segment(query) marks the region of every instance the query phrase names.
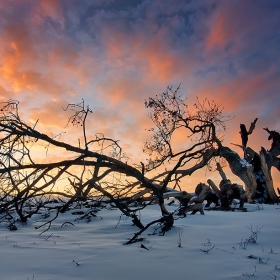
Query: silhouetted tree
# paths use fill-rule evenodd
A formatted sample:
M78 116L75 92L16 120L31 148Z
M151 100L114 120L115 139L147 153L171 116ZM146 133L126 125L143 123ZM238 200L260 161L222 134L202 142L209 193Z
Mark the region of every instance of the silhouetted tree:
M252 133L256 126L257 118L251 123L249 131L244 124L240 124L242 145L235 145L241 147L244 152L244 158L241 158L238 153L222 144L221 133L225 132L225 121L230 120L222 114L223 108L214 102L210 102L206 99L201 103L198 99L192 108L187 104L186 99L182 99L178 94L179 88L174 90L169 86L166 91L154 98L150 98L145 103L146 107L151 110L150 116L155 126L151 130L153 134L152 138L146 142L144 151L150 155L150 164L151 168L157 167L172 162L176 163L173 168L168 169L157 176L164 182L164 185L171 181L175 181L175 186L179 184L179 180L185 176L189 176L198 169L205 167L211 168L211 159L219 160L219 156L226 160L232 172L241 179L244 183L248 201L253 202L257 199L258 202L274 202L278 199L274 189L273 182L271 175L271 167L273 166L280 170L280 161L278 157L280 153L280 146L279 133L265 129L269 134L269 140L273 139L272 148L266 151L263 147L259 154L255 152L249 147L247 147L248 137ZM187 149L176 151L176 147L172 144L172 138L179 130L184 132L186 136L186 145ZM259 173L255 172L257 158L260 163L259 167L263 175ZM259 194L260 184L260 180L265 181L262 185L262 194Z
M68 142L62 141L63 135L50 136L37 130L39 120L32 124L24 123L19 114L19 101L11 100L1 103L0 120L0 192L0 221L8 221L14 225L14 213L16 212L20 220L24 222L48 203L59 197L58 213L67 211L74 202L82 202L102 196L115 205L126 215L131 217L133 223L145 229L135 213L147 205L138 203L147 193L151 196L146 200L159 202L162 215L171 215L165 208L164 198L173 196L182 198L189 195L185 192L170 192L170 188L180 188L180 179L186 176L190 176L196 171L202 168L211 169L211 161L215 163L221 157L225 158L234 174L244 182L248 200L253 203L257 189L256 169L260 168L264 175L269 201L275 201L277 197L274 190L271 175L271 166L279 169L279 136L277 132L266 129L273 142L270 150L261 149L259 155L247 146L246 135L251 134L255 126L257 119L252 123L242 142L242 146L247 155L244 159L231 149L222 145L222 141L226 128L224 123L230 119L223 115L223 107L206 99L202 101L197 100L193 106L187 105L187 100L179 97L179 88L167 87L166 91L145 101L145 105L154 124L150 130L152 134L151 138L145 142L143 151L150 157L146 163L128 164L128 159L117 141L98 133L91 138L87 131L87 120L93 111L82 102L77 104L69 104L64 110L72 113L67 122L67 126L72 125L81 129L81 137ZM184 133L187 142L179 150L174 143L175 133ZM57 154L61 154L61 160L52 159L51 152L54 147ZM44 148L47 161L37 155L37 150ZM62 179L67 177L67 185L58 187L60 181L66 182ZM185 204L186 209L191 209ZM199 196L204 198L203 193Z

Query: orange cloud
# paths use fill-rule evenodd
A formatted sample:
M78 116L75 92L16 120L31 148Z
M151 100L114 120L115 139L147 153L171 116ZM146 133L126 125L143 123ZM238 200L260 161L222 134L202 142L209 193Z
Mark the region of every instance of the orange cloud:
M50 18L54 21L60 22L63 29L64 21L64 17L60 2L56 0L39 1L29 6L28 14L19 19L21 24L14 20L14 14L7 14L6 24L1 26L2 34L0 45L0 50L2 54L0 61L0 82L5 88L15 93L20 93L26 91L30 93L45 93L55 96L65 94L75 94L70 85L63 84L55 77L57 70L52 66L48 65L49 52L53 49L52 43L56 46L57 42L53 40L48 41L46 30L43 30L45 23L43 20ZM74 48L69 48L69 44L64 46L64 52L58 52L58 48L54 48L54 52L67 60L64 66L65 69L74 69L77 64L76 59L72 59L76 55L74 51L70 52ZM19 1L18 6L15 6L13 10L16 14L17 7L19 10L23 2ZM58 68L62 68L59 64L62 60L58 60L54 65Z
M228 39L230 38L229 30L227 28L227 15L225 14L219 14L214 20L211 26L211 29L205 43L206 48L209 48L213 46L217 46L221 48L226 47L224 46L228 43Z
M1 103L3 101L5 101L10 98L10 93L5 90L4 87L3 88L0 84L0 99Z
M106 81L100 82L97 87L97 91L102 99L106 101L107 108L112 106L113 107L119 105L120 102L126 104L135 105L136 99L133 93L137 92L137 90L141 89L141 84L139 81L131 79L131 80L125 77L121 78L118 77L119 73L115 72L110 73L107 77ZM135 108L137 111L137 104Z
M210 100L214 100L216 103L221 104L225 112L237 112L238 108L249 107L251 112L255 112L257 113L263 108L263 104L266 104L269 96L266 94L273 92L277 88L279 83L277 79L273 75L274 71L272 67L263 73L253 73L253 75L245 71L244 70L237 75L217 81L217 80L211 77L212 79L205 77L201 83L197 83L190 99L193 100L193 96L198 96L200 100L207 98ZM271 93L270 99L273 95Z
M73 113L74 112L62 110L66 107L68 103L67 100L61 99L57 99L53 98L53 99L44 103L44 104L37 108L32 108L29 110L30 114L29 113L29 118L32 123L35 123L38 119L40 125L44 127L51 127L61 129L65 129L68 119Z
M142 61L143 65L143 69L146 77L150 81L154 81L162 83L168 81L178 70L176 68L177 62L177 58L175 54L173 55L164 43L163 44L162 38L157 37L157 36L151 38L151 39L146 46L139 50L135 49L135 57L140 61Z
M6 48L6 50L3 55L2 64L2 68L1 66L0 72L3 78L9 81L12 85L12 89L16 92L20 91L21 89L21 82L17 81L20 80L17 78L20 78L16 69L21 59L21 55L19 51L18 46L15 42L11 42Z
M244 48L244 44L246 47L246 42L243 41L242 38L246 37L252 33L256 28L256 24L250 17L254 18L259 12L259 7L252 11L252 6L247 2L241 3L237 1L231 2L227 1L219 2L219 7L214 14L213 18L210 21L208 27L208 35L206 38L205 43L206 51L212 49L216 47L220 49L225 49L230 42L234 42L234 45L231 45L230 52L235 54L238 49L236 48ZM258 20L262 18L261 14L259 14Z
M111 17L107 22L102 22L98 24L104 24L104 29L102 32L102 38L104 46L106 63L111 66L109 73L115 68L118 73L123 72L134 73L139 76L137 78L147 84L150 83L169 84L171 79L183 74L188 75L191 71L194 64L191 58L192 51L190 49L183 52L186 42L182 41L179 45L181 50L177 52L172 48L178 49L178 45L175 46L175 42L170 34L173 30L166 26L160 26L156 24L150 19L143 21L140 20L135 26L127 20L120 17L112 21ZM142 29L138 30L140 25L145 28L145 33ZM186 57L186 51L190 55Z

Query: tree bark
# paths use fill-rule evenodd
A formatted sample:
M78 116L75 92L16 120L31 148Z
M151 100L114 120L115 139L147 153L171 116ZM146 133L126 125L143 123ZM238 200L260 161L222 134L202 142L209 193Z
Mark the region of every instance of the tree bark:
M243 181L245 185L245 190L247 194L247 198L249 203L253 203L254 201L254 196L256 192L257 186L257 184L254 172L254 167L245 160L241 158L238 154L227 147L220 146L220 155L226 159L230 167L231 171Z
M219 162L218 164L217 162L216 167L217 165L217 169L219 173L222 178L222 180L227 181L228 181L228 180L225 173L224 172Z
M218 197L220 200L221 200L223 196L220 190L216 185L211 179L208 179L207 182L210 186L214 192Z
M277 201L278 199L277 195L274 188L273 180L271 174L271 168L269 168L269 167L266 160L266 152L264 148L262 148L260 152L261 167L264 174L264 179L266 184L269 197L271 201Z

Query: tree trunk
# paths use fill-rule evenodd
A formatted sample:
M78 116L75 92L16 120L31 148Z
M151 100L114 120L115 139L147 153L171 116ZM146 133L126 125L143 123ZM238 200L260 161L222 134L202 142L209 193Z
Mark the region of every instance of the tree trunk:
M222 178L222 180L227 181L228 181L228 180L225 173L224 172L220 164L219 163L215 164L217 165L217 170L218 170L220 175Z
M275 191L271 174L271 167L270 169L266 161L266 152L264 148L262 148L260 152L261 167L264 174L264 178L269 196L269 197L272 202L278 200L278 198Z
M245 160L241 158L240 157L237 153L231 150L230 148L221 146L220 149L220 155L226 159L230 167L231 171L243 181L245 185L245 190L247 194L247 198L249 203L253 203L257 187L257 183L254 172L254 167Z
M216 185L211 179L208 179L207 182L210 186L218 198L221 200L223 196L220 190Z
M192 204L185 206L181 208L180 209L178 214L180 215L184 215L185 216L187 212L193 212L190 214L194 214L199 211L202 214L200 215L204 215L203 207L203 203L195 203L197 204Z

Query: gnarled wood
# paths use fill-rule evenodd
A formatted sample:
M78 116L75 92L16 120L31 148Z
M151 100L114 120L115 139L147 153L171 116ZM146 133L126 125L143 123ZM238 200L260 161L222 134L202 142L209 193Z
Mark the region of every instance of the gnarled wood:
M262 170L264 174L264 179L266 183L266 184L270 199L273 201L277 201L278 199L274 188L273 181L270 170L266 161L266 152L264 148L262 148L260 152L260 157Z
M217 165L217 169L219 173L222 178L222 180L227 181L228 180L226 175L223 170L219 162L218 164L217 162L216 167Z
M248 200L250 203L254 202L254 196L257 188L257 184L256 179L254 173L254 169L252 165L245 160L241 158L238 154L227 147L220 147L220 153L227 161L230 167L231 171L243 181L245 185L245 190L247 194Z
M208 179L207 182L210 186L214 192L219 198L220 199L222 199L222 194L220 190L216 185L211 179Z

